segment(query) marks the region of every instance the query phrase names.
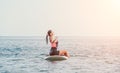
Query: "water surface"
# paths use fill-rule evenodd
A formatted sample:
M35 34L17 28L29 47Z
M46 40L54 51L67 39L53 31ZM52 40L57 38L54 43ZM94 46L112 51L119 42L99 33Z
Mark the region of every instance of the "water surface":
M68 60L60 61L53 61L55 62L46 61L45 58L48 54L50 49L50 44L46 45L44 37L0 37L0 73L69 73L67 72L72 73L120 73L120 38L118 37L59 37L59 50L63 49L67 50L70 54L71 56Z

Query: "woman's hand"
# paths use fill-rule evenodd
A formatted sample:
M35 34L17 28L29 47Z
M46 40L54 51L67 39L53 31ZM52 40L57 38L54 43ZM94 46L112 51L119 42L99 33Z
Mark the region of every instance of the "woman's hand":
M58 38L56 36L54 42L58 42Z

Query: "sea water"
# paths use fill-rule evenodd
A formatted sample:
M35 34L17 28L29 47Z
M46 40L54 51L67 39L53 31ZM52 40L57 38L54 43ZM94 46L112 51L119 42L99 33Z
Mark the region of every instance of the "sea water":
M63 49L68 51L71 57L67 60L61 61L48 61L44 59L48 56L48 55L50 48L50 43L47 45L45 41L45 37L17 37L11 37L1 36L0 39L0 73L120 73L120 37L69 37L71 36L65 37L58 37L59 39L59 46L58 50L62 50Z

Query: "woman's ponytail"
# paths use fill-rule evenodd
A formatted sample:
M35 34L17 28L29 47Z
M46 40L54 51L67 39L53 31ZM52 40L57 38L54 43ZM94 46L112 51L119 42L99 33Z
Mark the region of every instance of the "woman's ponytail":
M46 44L48 44L48 33L46 36Z
M48 44L48 36L50 36L50 34L52 31L53 30L48 30L46 37L46 44Z

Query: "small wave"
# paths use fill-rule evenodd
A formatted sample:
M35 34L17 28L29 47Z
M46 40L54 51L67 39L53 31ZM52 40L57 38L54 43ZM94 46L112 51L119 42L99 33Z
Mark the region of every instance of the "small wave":
M5 57L18 56L22 51L22 49L20 48L0 48L0 57Z
M20 61L23 61L25 59L13 59L10 61L18 61L16 62Z
M1 68L4 66L0 65L0 69Z
M8 71L3 71L0 73L11 73Z
M48 72L48 70L41 70L38 72Z
M22 51L22 49L20 48L0 48L0 51L3 52L8 52L6 51L13 52Z

